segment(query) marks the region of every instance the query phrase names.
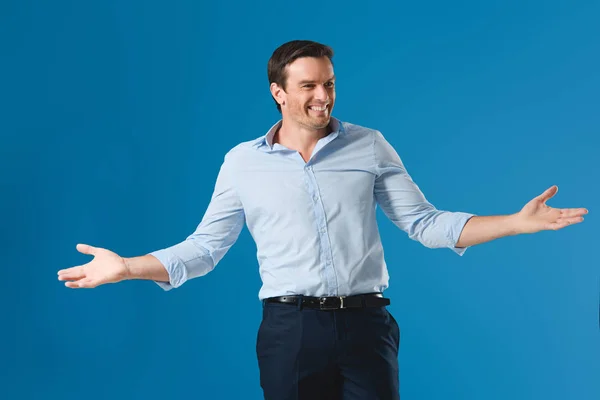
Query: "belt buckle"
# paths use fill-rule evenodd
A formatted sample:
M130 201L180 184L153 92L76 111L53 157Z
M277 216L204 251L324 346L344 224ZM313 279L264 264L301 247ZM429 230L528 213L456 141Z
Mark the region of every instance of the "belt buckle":
M335 297L321 297L319 300L320 309L323 310L331 310L344 309L344 298L347 296L337 296ZM329 300L333 301L334 300L340 300L339 301L339 305L337 304L338 302L334 301L333 305L328 301Z

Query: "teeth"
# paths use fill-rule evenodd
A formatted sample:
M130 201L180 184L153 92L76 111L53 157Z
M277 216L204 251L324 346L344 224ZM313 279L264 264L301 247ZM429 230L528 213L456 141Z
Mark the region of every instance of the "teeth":
M317 111L325 111L327 108L327 106L322 107L310 106L312 107L308 107L311 109Z

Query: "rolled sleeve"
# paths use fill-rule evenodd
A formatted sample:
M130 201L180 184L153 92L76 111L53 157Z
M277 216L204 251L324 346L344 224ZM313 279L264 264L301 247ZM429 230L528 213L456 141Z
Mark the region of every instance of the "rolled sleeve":
M162 288L167 291L178 287L186 281L187 279L185 267L181 261L177 259L173 253L167 249L153 251L150 254L158 259L163 265L167 271L169 276L169 282L154 281Z
M204 275L211 271L214 267L214 263L207 250L196 246L190 239L171 247L149 253L160 261L168 272L169 278L169 282L165 282L155 281L160 287L167 291L180 286L192 277L196 277Z
M450 227L448 231L449 235L449 240L451 244L450 249L460 256L462 256L469 247L456 247L456 243L457 243L464 228L469 219L476 215L474 214L462 212L455 212L454 215L455 221Z

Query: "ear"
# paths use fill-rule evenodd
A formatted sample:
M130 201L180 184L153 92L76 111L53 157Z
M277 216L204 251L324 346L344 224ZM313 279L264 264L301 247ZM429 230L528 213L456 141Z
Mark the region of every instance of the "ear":
M286 95L285 91L278 84L273 82L270 86L270 91L273 97L277 102L280 106L281 106L285 105Z

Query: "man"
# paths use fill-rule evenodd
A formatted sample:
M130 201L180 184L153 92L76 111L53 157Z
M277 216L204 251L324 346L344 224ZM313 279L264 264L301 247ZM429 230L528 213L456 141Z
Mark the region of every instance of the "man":
M261 384L266 399L399 399L398 361L399 329L394 319L385 307L390 302L380 294L387 288L388 275L376 222L376 205L411 238L431 248L449 248L461 256L467 247L509 235L559 229L582 221L586 209L553 209L544 204L558 191L555 185L526 204L521 211L513 215L481 217L466 213L441 211L429 203L408 174L400 158L380 132L331 118L336 96L331 47L309 41L292 41L276 49L268 63L269 88L283 118L262 137L240 144L228 152L219 173L211 201L196 231L181 243L145 256L125 259L108 250L84 245L76 246L80 252L95 256L88 264L59 271L59 277L70 288L90 288L129 279L150 279L168 290L211 271L234 243L245 222L257 245L262 287L258 295L263 302L263 319L258 333L257 348Z

